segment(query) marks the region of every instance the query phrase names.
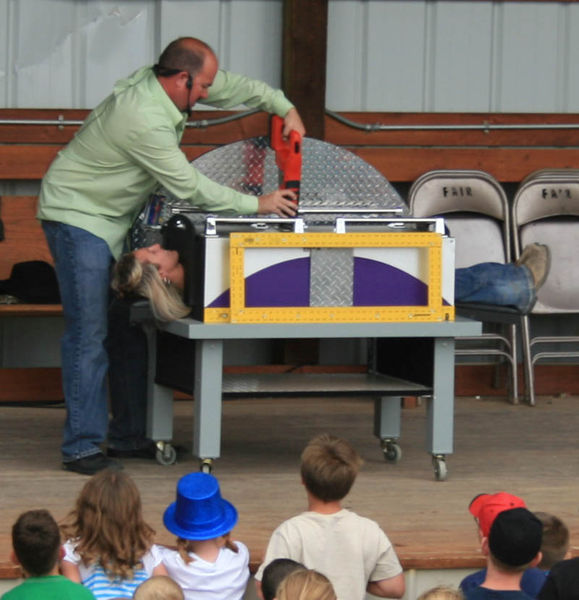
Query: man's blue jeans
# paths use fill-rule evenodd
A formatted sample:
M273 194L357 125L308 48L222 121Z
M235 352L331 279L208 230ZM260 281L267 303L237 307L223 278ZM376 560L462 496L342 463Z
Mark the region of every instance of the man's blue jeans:
M63 386L67 411L62 448L63 461L68 462L100 452L100 445L106 437L108 416L106 381L108 358L104 345L107 332L107 312L109 297L110 270L113 258L106 242L85 230L55 221L44 221L42 225L54 260L59 284L65 320L65 331L61 342Z
M493 263L480 263L469 267L456 269L455 274L455 302L476 302L494 305L513 306L524 312L528 312L534 304L536 296L532 275L526 266L519 266L512 263L507 264Z

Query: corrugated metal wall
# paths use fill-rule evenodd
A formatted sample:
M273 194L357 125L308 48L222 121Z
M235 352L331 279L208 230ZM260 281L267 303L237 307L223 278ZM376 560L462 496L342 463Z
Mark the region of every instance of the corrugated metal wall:
M579 110L579 3L541 2L407 1L330 0L329 25L327 107L336 110L388 111L525 112L575 112Z
M327 107L334 110L504 112L578 112L579 104L579 3L404 0L329 0ZM224 67L263 79L276 87L280 85L282 0L0 0L0 107L85 108L93 107L110 89L114 81L143 64L154 62L162 48L172 39L181 35L199 36L215 48Z
M144 64L153 64L166 44L174 38L185 35L200 37L215 49L225 67L266 81L278 88L280 84L282 0L103 0L0 0L0 106L14 108L89 108L97 104L110 90L114 82Z

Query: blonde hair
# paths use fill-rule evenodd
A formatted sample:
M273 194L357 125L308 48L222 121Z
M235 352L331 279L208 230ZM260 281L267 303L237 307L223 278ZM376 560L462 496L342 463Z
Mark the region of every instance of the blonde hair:
M133 600L184 600L184 594L182 589L174 580L167 576L163 575L159 575L150 578L138 586L133 595Z
M156 267L152 264L139 262L134 254L128 253L120 257L113 269L111 287L121 297L133 295L138 295L149 299L155 318L162 321L170 321L184 317L190 313L190 308L184 304L180 293L175 287L164 283Z
M331 583L328 578L315 570L303 569L299 569L294 571L284 578L278 588L276 598L278 600L337 600L337 596Z
M432 588L424 592L419 596L417 600L464 600L464 596L460 590L447 586L440 585Z
M188 554L195 551L194 546L196 541L177 537L177 549L180 556L187 565L195 560ZM237 554L239 549L235 542L231 540L231 534L229 533L219 537L223 540L223 546Z
M345 440L326 433L314 437L308 444L302 453L301 460L301 475L306 489L317 498L325 502L340 500L348 494L354 482L363 461L355 449Z
M85 565L100 564L110 578L133 579L133 568L141 565L142 558L151 548L155 532L143 519L141 501L139 491L132 479L122 471L106 469L96 474L85 484L76 500L75 507L66 517L61 528L65 538L73 540L76 544L76 550Z

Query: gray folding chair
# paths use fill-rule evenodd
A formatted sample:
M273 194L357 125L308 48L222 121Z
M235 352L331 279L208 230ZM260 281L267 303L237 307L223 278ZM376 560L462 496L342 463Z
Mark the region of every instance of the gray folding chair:
M522 339L529 403L535 404L534 378L533 374L535 362L553 358L579 358L579 336L567 335L531 336L530 315L566 315L579 314L579 232L579 169L542 170L531 174L520 184L513 201L512 221L515 256L519 256L525 245L536 242L548 245L551 252L551 269L545 282L539 291L537 301L530 314L523 321ZM546 344L557 344L556 348L539 351Z
M447 228L456 241L456 267L466 267L483 262L507 263L511 261L510 226L510 216L507 198L501 185L489 173L473 170L435 170L424 174L415 181L410 188L408 200L411 214L416 217L444 216ZM485 332L479 337L457 339L456 355L492 356L502 362L507 361L510 368L509 397L514 404L518 401L517 354L517 329L522 323L523 314L516 308L475 303L457 303L456 308L457 314L482 321L485 325ZM499 383L495 372L495 384Z

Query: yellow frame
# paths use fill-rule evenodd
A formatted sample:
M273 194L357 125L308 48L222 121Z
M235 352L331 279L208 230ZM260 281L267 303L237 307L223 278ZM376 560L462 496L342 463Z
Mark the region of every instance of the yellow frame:
M311 323L334 322L420 322L454 320L454 306L443 306L441 285L442 279L442 235L430 232L349 233L339 234L327 232L313 233L259 233L245 232L230 234L230 308L206 308L204 312L204 322L258 323L269 322L281 323L296 322ZM398 247L423 247L428 249L428 302L427 306L301 307L245 307L245 284L244 261L246 248L292 248L321 248Z

